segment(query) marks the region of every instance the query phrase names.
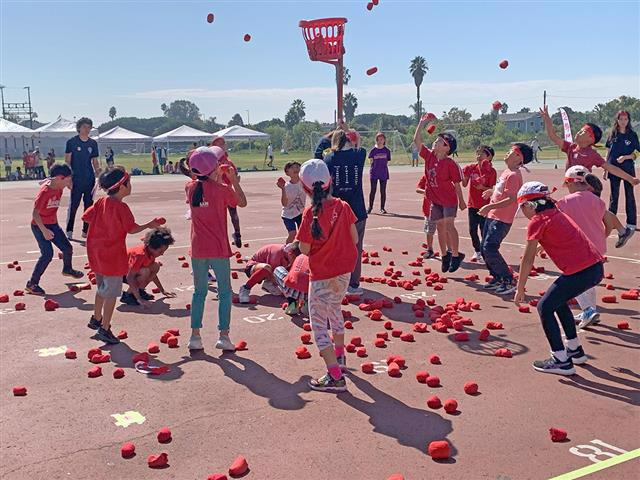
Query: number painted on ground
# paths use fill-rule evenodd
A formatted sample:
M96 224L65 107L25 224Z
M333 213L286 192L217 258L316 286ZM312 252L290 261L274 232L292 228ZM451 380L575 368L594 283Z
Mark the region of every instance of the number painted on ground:
M436 294L428 294L428 293L424 291L420 291L420 292L411 293L407 294L401 294L400 296L407 299L414 300L420 299L423 298L427 298L436 297Z
M16 310L12 308L2 308L4 309L0 309L0 315L12 314L16 313Z
M569 452L577 456L587 458L594 463L598 463L608 458L598 458L603 456L605 457L612 458L621 453L627 453L627 451L617 447L608 444L598 439L595 439L589 442L619 453L615 454L604 451L597 447L592 445L579 445L575 447L570 447Z
M386 373L388 369L388 366L385 360L381 360L383 361L376 361L370 362L373 364L374 370L373 368L374 373Z
M192 291L194 291L194 286L192 285L188 286L182 287L174 287L174 291L175 290L179 292Z
M243 320L249 323L256 324L263 323L269 321L282 320L284 317L276 317L274 313L268 313L266 314L260 314L244 317L243 316Z

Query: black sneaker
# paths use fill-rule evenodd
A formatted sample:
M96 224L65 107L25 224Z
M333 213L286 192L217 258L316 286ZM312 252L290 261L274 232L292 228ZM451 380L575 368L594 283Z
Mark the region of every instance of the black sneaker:
M63 270L62 273L63 276L70 277L77 279L84 277L84 273L80 271L72 269L68 269L70 270Z
M133 294L127 292L123 292L121 298L120 297L120 302L131 306L138 306L140 305L138 301Z
M538 360L533 362L533 368L537 371L544 373L557 374L566 376L575 374L575 369L571 358L569 357L566 362L562 362L552 355L550 358L543 360Z
M29 281L26 285L25 289L29 294L42 296L45 295L45 291L40 286Z
M105 328L100 327L97 331L95 338L109 344L116 344L120 343L120 339L119 339L112 333L110 329L109 330L103 329Z
M500 287L501 286L501 282L496 278L492 278L489 282L485 283L482 288L485 290L494 290Z
M372 212L372 207L371 207L367 209L367 213L369 216Z
M235 246L239 248L243 247L242 246L241 234L239 232L235 232L233 235L234 243Z
M347 356L343 355L337 357L337 362L340 367L342 372L348 372L346 357Z
M461 264L465 257L465 254L459 252L458 256L455 256L451 257L451 264L449 269L449 273L452 273L458 270Z
M147 301L154 300L155 296L148 293L147 293L145 289L139 289L139 293L142 299Z
M99 321L94 317L96 316L92 315L90 320L87 325L87 327L92 329L94 330L98 330L100 327L101 329L101 321Z
M389 213L387 212L384 208L380 210L380 214L385 215Z
M517 289L517 285L512 281L506 281L501 284L495 291L497 294L503 295L507 295L512 293L516 291Z
M583 364L587 362L588 358L584 352L583 347L579 345L577 349L573 350L567 347L566 350L569 359L575 364Z
M316 391L330 392L335 393L346 392L347 390L346 380L344 376L338 380L334 380L328 372L324 376L318 379L310 379L309 384L310 388Z
M423 255L423 259L430 259L435 257L434 252L432 249L427 249L427 250Z
M625 230L622 234L618 233L618 239L615 245L615 248L620 248L624 246L634 233L634 229L625 226Z
M442 265L441 269L443 273L444 273L448 272L451 264L452 255L451 252L448 252L444 255L443 255L441 259Z

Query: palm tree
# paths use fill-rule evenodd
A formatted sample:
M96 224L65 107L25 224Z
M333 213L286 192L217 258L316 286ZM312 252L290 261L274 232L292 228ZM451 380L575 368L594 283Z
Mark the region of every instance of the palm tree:
M351 76L349 72L349 69L345 67L343 67L343 82L346 87L348 85L351 78Z
M349 92L344 97L343 103L344 107L345 121L350 124L355 115L355 112L358 106L358 101L356 97L353 93Z
M509 107L507 103L505 103L507 102L503 103L501 108L500 111L503 114L507 114L508 110Z
M411 62L409 69L412 76L417 89L417 92L418 120L421 116L421 107L422 105L420 99L420 88L423 81L425 75L429 69L426 60L421 56L416 56Z
M162 112L166 117L168 108L166 104L167 103L162 103L160 107Z
M116 116L117 112L115 106L112 106L109 110L109 116L111 119L112 121Z

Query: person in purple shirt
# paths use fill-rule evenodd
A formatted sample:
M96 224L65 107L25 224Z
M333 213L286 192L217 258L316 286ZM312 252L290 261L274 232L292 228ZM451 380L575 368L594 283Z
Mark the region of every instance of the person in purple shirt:
M376 146L369 152L369 158L371 159L370 176L371 191L369 197L369 207L367 213L371 213L376 196L378 180L380 185L381 214L388 214L385 209L386 199L386 187L389 176L388 164L391 159L391 152L386 146L386 138L383 132L378 132L375 138Z

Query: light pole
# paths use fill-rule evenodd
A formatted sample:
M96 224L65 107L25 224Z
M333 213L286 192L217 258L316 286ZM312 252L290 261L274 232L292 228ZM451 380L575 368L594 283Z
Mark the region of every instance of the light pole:
M4 85L0 85L0 94L2 105L2 118L5 118L5 111L4 94L4 90L5 86Z
M33 129L33 125L32 108L30 96L30 86L26 86L22 88L25 89L26 89L28 93L29 116L30 124L30 128Z
M247 114L247 125L250 125L250 112L247 108L247 110L245 110Z

